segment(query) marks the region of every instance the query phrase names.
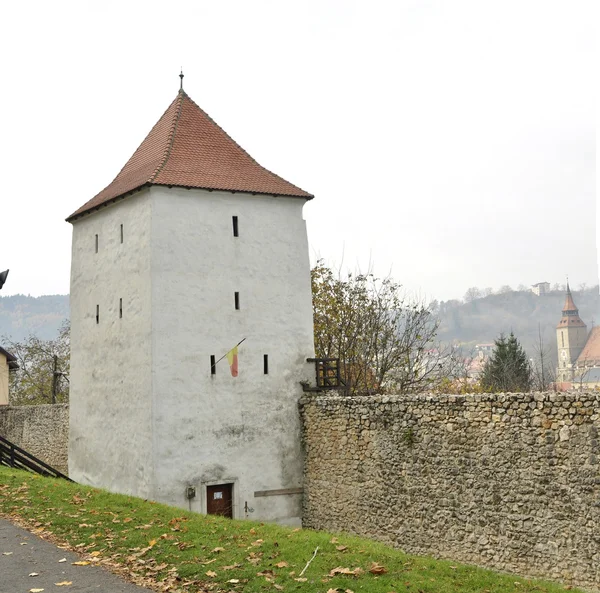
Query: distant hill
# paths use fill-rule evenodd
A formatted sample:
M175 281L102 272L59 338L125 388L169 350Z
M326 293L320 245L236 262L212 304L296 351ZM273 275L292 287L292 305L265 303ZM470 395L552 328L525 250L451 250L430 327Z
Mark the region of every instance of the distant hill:
M52 295L36 297L21 295L0 296L0 338L7 337L15 341L19 341L32 334L44 339L52 339L56 337L60 326L64 320L69 318L69 295Z
M560 318L565 299L565 292L554 291L542 296L537 296L531 292L521 291L513 291L475 299L469 303L454 301L440 302L438 312L441 322L438 337L445 342L459 342L469 347L479 343L491 343L502 333L507 334L512 330L527 351L530 356L534 356L534 345L538 340L538 327L540 327L545 344L551 347L552 357L556 358L556 338L555 329ZM600 298L597 286L581 291L572 291L573 297L582 318L590 330L593 324L600 324Z
M544 340L554 359L556 355L555 327L560 319L566 293L555 291L539 297L528 291L512 291L476 299L468 303L456 300L439 303L437 310L440 320L438 338L444 342L458 342L469 348L480 343L491 343L502 333L514 332L530 355L534 355L534 346L538 338L538 324L541 328ZM0 338L6 336L18 341L33 333L43 339L55 338L62 322L69 317L69 295L54 295L35 297L16 295L0 298ZM581 291L573 291L573 298L580 311L580 315L590 330L593 323L600 324L600 299L597 286Z

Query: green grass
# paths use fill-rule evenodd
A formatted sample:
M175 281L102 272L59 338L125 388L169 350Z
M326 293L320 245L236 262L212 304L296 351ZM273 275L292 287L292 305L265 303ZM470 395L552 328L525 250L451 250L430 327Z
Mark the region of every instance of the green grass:
M0 467L0 514L15 519L42 536L60 542L81 553L85 562L102 564L129 577L133 581L162 591L267 592L282 591L304 593L352 592L385 593L395 592L428 593L464 592L495 593L559 592L564 587L450 562L406 555L382 544L347 535L288 528L248 521L236 521L191 513L178 509L63 481L43 478L21 471ZM356 575L331 574L336 567L355 571ZM318 552L299 581L299 575L318 546Z

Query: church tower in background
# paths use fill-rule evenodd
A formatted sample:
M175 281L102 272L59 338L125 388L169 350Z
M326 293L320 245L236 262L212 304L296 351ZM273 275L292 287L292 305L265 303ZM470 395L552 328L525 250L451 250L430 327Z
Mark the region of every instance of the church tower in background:
M573 380L576 362L586 343L588 335L587 327L580 317L578 309L574 303L568 282L567 282L567 293L561 319L557 326L558 365L557 372L557 382L569 382Z

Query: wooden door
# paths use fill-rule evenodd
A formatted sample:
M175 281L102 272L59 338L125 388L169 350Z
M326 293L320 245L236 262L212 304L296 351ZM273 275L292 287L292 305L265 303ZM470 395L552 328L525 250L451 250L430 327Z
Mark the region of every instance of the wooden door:
M207 486L207 514L219 515L224 517L233 518L232 491L233 484L226 484Z

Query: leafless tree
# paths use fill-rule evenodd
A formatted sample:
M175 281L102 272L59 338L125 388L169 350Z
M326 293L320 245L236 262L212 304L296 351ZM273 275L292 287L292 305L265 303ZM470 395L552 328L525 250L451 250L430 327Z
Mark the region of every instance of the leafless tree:
M533 388L537 391L547 391L556 380L556 374L552 363L551 352L551 347L545 343L541 327L538 323L538 339L534 346L534 355L532 367L533 381Z
M58 337L53 340L43 340L32 334L21 342L16 342L4 337L2 342L7 350L17 358L19 369L11 374L10 379L9 397L11 405L42 404L64 402L68 401L69 386L68 381L70 354L70 324L66 322L61 326Z
M345 394L368 394L390 392L422 391L430 388L448 374L453 374L457 358L451 347L438 345L436 338L439 322L425 303L408 297L399 285L390 278L378 279L371 274L337 274L319 261L312 271L313 307L316 355L321 358L339 358Z
M467 290L465 294L464 299L466 303L470 303L475 300L479 298L481 298L482 295L480 290L476 287L472 287Z

